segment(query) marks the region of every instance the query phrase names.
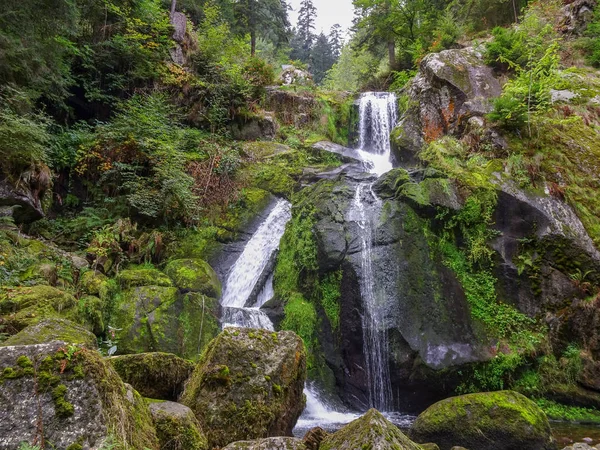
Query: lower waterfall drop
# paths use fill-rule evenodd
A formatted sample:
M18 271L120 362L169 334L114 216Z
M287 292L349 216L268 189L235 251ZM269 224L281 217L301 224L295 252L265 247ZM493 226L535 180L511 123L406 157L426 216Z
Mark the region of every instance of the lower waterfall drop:
M351 211L351 217L359 227L361 247L360 259L361 273L359 278L361 295L363 304L362 325L364 350L369 392L369 406L383 412L391 411L393 406L391 382L388 359L389 348L385 320L384 293L376 288L373 267L373 257L372 248L375 230L382 207L381 201L372 190L372 185L362 183L357 186L354 200ZM365 197L372 199L372 203L365 202Z

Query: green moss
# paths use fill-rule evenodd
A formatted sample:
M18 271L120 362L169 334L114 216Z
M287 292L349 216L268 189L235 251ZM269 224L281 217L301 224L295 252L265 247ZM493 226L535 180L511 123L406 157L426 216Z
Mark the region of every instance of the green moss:
M304 342L306 347L309 351L314 349L317 344L316 340L317 314L313 304L305 300L301 294L293 294L286 303L284 307L285 317L281 324L281 329L293 331L301 337Z
M117 280L123 289L128 289L133 287L146 286L159 286L168 287L172 286L171 280L163 273L156 269L148 268L135 268L121 271L117 276Z
M193 414L189 410L189 415L183 416L180 414L175 414L165 407L164 411L160 406L152 406L152 412L153 418L161 450L186 450L190 449L199 450L208 450L208 445L207 440L202 431L199 424Z
M68 450L83 450L83 448L82 444L78 443L74 443L70 445L65 449Z
M72 416L74 413L74 407L71 403L66 400L67 387L63 384L61 384L52 389L52 398L54 402L55 412L59 418L66 418Z
M172 261L165 267L165 272L173 281L178 288L188 291L197 292L201 293L213 298L219 298L221 295L221 284L214 270L204 261L196 259L181 259Z
M93 270L89 270L84 272L80 277L79 282L80 287L89 295L99 295L100 292L103 285L108 279L106 276L100 273Z
M342 271L341 270L327 274L324 276L319 284L321 299L321 304L330 323L333 330L338 332L340 321L340 305L341 291Z
M97 344L96 336L82 326L65 319L50 318L29 326L7 340L3 342L0 346L25 345L41 344L55 340L63 341L70 344L83 344L90 348L96 348Z

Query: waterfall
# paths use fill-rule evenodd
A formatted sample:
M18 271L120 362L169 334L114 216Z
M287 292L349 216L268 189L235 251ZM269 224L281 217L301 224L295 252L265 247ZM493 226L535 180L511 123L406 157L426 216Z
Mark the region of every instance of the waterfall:
M370 184L362 183L357 185L354 201L350 213L350 217L358 226L361 251L359 256L361 272L359 278L361 297L363 305L362 325L364 352L369 392L369 407L374 407L381 411L391 411L393 404L389 365L389 353L385 314L385 293L375 285L375 278L373 268L373 257L372 246L378 219L382 209L382 202L373 192Z
M386 323L386 293L376 284L373 268L373 245L374 235L382 209L382 203L372 190L372 183L364 182L357 185L354 200L349 213L349 219L357 224L361 250L358 263L360 267L359 282L363 306L362 325L366 372L369 390L368 395L369 407L374 407L381 411L390 411L393 407L393 401L389 365L389 347ZM392 93L371 93L364 93L359 100L360 127L359 152L371 173L380 175L392 169L390 136L397 120L397 111L396 96Z
M361 95L359 99L359 153L369 167L370 172L380 175L392 169L390 135L397 122L397 99L395 93L379 92L369 92Z
M246 245L242 253L232 267L225 282L221 303L223 310L222 321L223 327L227 326L268 329L273 330L273 324L266 314L258 308L273 297L273 282L272 265L287 223L291 218L291 204L284 200L279 200L269 215L256 231Z

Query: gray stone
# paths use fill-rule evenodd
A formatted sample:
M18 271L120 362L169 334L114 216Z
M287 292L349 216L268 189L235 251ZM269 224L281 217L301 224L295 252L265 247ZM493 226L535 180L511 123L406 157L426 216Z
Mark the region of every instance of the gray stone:
M597 4L597 0L574 0L565 5L561 10L561 16L559 19L558 30L565 34L578 35L584 32L588 25L592 20L594 16L594 11Z
M572 99L576 99L580 95L569 90L555 90L550 90L551 98L551 103L570 103Z
M339 155L343 158L343 162L348 163L360 163L363 158L360 155L357 150L349 148L327 141L320 141L312 146L312 148L325 151Z

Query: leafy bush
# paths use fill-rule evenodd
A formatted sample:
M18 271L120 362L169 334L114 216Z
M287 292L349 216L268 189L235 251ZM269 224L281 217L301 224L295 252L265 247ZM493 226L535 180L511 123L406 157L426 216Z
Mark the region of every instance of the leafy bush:
M192 192L194 181L186 172L186 157L178 148L181 127L178 122L177 112L167 101L163 95L156 94L148 96L135 96L120 106L119 111L112 122L98 127L96 131L96 137L91 146L79 147L77 171L93 184L100 182L103 188L103 194L112 197L123 196L127 205L134 213L147 218L156 218L191 221L196 217L196 198Z
M589 24L582 41L582 45L586 56L586 63L595 67L600 67L600 6L595 8L594 16L594 20Z

